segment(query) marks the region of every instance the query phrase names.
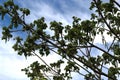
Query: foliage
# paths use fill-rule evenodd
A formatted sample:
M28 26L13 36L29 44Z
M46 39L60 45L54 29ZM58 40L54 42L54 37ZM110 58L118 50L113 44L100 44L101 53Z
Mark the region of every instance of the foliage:
M21 8L12 1L14 0L8 0L2 5L0 5L0 14L2 21L6 17L4 16L9 15L10 20L11 20L8 26L4 26L2 34L3 34L2 39L6 41L9 41L9 39L13 39L17 42L13 45L13 50L18 51L18 55L24 55L26 58L30 56L36 56L45 63L41 64L37 61L33 63L28 67L24 69L22 69L31 80L44 80L51 79L51 78L55 80L68 80L73 79L71 75L73 72L83 76L85 77L85 80L101 80L105 77L110 80L117 80L119 76L120 72L119 63L120 65L120 11L120 5L117 1L113 0L109 0L108 2L105 2L101 0L93 0L91 3L90 10L94 11L91 15L91 19L82 21L81 19L74 16L72 25L68 25L64 26L61 22L54 21L50 22L50 26L47 25L45 21L44 17L41 18L31 23L27 24L25 20L25 16L31 15L29 9L23 8ZM48 64L40 57L44 56L48 56L53 53L61 56L61 59L53 63ZM101 35L102 39L102 47L98 46L95 42L95 38L99 35ZM112 42L107 42L106 38L105 33L113 38ZM19 33L17 37L13 36L16 32L20 32L25 34L24 38L19 35ZM97 51L101 51L102 55L96 54L98 53L92 51L93 49ZM48 29L55 34L48 34L46 30L46 29ZM61 68L63 64L65 65L64 70L63 72ZM52 76L47 75L50 73ZM85 72L80 72L83 71Z

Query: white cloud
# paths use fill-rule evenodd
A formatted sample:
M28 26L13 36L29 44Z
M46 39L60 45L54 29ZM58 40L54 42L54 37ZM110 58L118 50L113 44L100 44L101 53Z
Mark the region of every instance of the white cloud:
M37 1L34 2L35 5L33 7L33 2L32 1L28 1L27 3L27 1L23 3L23 1L19 1L19 2L22 6L27 8L30 9L31 13L27 18L26 17L27 22L33 22L33 21L42 17L46 17L45 18L48 24L51 20L52 21L55 20L60 21L65 24L68 24L68 21L66 19L66 17L65 17L61 14L55 11L57 10L53 9L53 7L45 3ZM28 7L31 5L31 8Z
M15 53L13 49L12 48L12 44L13 46L14 42L10 41L5 44L5 42L6 41L0 40L0 42L1 43L0 46L0 64L1 62L0 67L0 77L1 75L0 79L4 80L8 78L9 79L15 79L13 80L17 79L21 79L19 80L24 79L28 78L23 74L25 73L21 72L21 69L25 67L27 64L27 63L23 57L18 56L16 52ZM1 35L2 37L1 33L0 33L0 38L1 39ZM1 29L0 27L0 31L1 32L2 32Z
M13 46L10 46L14 43L10 42L6 43L6 44L2 41L0 39L0 42L3 42L1 44L3 45L0 45L0 48L2 48L0 52L0 64L1 62L0 67L0 75L3 75L9 78L16 79L14 78L18 79L22 79L25 78L24 73L20 71L22 70L19 70L23 68L27 65L25 60L16 54L16 51L15 53L11 47Z
M105 39L107 43L111 43L113 40L114 39L113 36L108 35L105 31L103 34L104 38ZM95 41L93 42L100 44L102 44L102 36L100 34L95 37Z

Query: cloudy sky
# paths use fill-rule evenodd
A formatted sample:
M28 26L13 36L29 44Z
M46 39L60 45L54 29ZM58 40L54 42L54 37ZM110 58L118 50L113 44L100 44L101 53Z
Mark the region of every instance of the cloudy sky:
M92 0L14 0L16 4L21 5L19 6L24 7L30 9L31 13L31 15L27 17L26 21L29 23L41 17L45 17L47 23L54 20L62 22L64 25L71 24L72 22L72 16L76 16L81 18L82 19L89 19L91 11L89 10L90 2ZM24 74L24 72L21 72L21 69L26 67L31 63L36 60L39 60L35 57L31 57L26 60L23 56L19 56L18 57L17 52L15 52L12 48L13 43L14 45L14 41L10 40L10 41L6 43L0 39L0 76L0 80L29 80ZM0 21L0 37L1 39L2 34L1 32L2 26L8 24L7 22L9 22L8 19L5 19L5 21ZM49 58L43 58L49 61L51 57L58 56L54 54L55 55L51 55L47 57ZM7 0L0 0L0 5L2 2ZM54 60L58 60L56 59L60 56L56 57L55 58ZM79 79L77 76L75 80ZM98 38L97 43L98 42L100 42ZM99 38L101 37L97 37ZM109 36L108 37L109 39Z

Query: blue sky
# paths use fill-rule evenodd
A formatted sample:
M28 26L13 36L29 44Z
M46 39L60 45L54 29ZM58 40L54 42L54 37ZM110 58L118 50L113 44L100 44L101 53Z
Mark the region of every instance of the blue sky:
M26 21L29 23L41 17L45 17L47 23L54 20L62 22L64 25L71 24L72 22L72 16L76 16L79 17L84 20L85 19L89 19L91 11L89 10L90 2L92 0L14 0L16 4L20 5L21 7L30 9L31 13L27 18L26 16ZM26 67L31 63L36 60L39 60L35 57L31 57L26 60L23 56L19 56L18 57L17 52L15 52L12 48L13 43L14 45L14 41L11 40L5 44L5 42L1 40L0 41L0 74L0 80L29 80L24 74L24 72L21 72L21 69ZM45 59L48 61L54 62L53 61L58 59L59 57L58 55L54 54L47 57L42 58ZM9 19L5 19L5 21L0 21L0 39L2 35L1 32L2 32L1 30L3 25L7 25L9 23ZM102 42L100 41L101 37L99 35L96 39L96 43L100 44ZM73 78L76 80L77 80L81 79L78 77ZM108 35L107 38L110 42L111 40L109 36ZM55 59L54 60L50 60L52 58L50 57L55 57ZM7 1L5 0L0 0L0 4L3 1Z

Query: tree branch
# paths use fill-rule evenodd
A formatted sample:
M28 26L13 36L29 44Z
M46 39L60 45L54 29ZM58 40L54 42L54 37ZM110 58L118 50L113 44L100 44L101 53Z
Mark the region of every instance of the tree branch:
M35 56L37 56L47 67L48 65L48 68L55 72L57 75L61 75L60 74L50 67L39 55L34 52L33 52Z
M116 1L115 0L113 1L120 9L120 4Z
M105 18L101 12L101 10L99 6L99 5L96 0L93 0L96 5L96 6L98 10L99 15L100 15L109 29L116 37L117 38L120 40L120 37L115 33L111 27L107 22Z

